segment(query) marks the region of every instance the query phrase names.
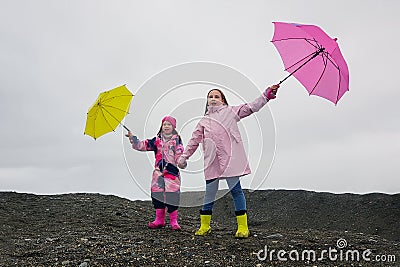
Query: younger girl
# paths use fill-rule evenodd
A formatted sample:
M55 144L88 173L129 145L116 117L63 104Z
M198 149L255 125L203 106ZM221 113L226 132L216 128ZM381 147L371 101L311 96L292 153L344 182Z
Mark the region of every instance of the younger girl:
M180 137L176 131L176 119L170 116L165 116L162 120L162 124L156 137L141 141L129 131L127 136L132 144L132 148L139 151L153 151L155 155L155 162L151 184L151 196L153 205L156 211L156 217L154 221L149 223L147 227L154 229L166 226L165 221L166 210L169 214L171 228L174 230L182 230L178 223L178 208L180 201L180 174L178 168L176 167L177 161L183 152L184 148Z
M273 85L265 90L262 95L252 102L236 106L228 106L228 103L222 91L218 89L211 89L207 95L206 111L204 117L200 120L192 134L192 138L188 142L186 149L179 160L178 165L181 169L186 167L186 162L202 142L204 153L204 171L206 182L206 190L202 209L200 211L200 220L201 222L200 229L194 234L202 236L211 232L210 224L213 206L218 189L219 179L226 179L230 191L233 198L238 227L235 237L240 238L247 238L250 234L247 223L247 214L246 201L240 183L239 177L250 173L249 165L240 134L237 123L242 119L261 109L269 100L274 99L279 85Z

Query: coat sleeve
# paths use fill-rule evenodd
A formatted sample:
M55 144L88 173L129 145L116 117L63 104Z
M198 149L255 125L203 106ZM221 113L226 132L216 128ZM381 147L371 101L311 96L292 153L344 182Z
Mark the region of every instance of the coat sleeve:
M156 147L155 143L156 137L152 138L154 139L137 140L136 142L132 142L132 148L139 151L156 151Z
M234 106L233 109L236 113L238 117L238 121L239 120L248 116L255 112L258 112L268 101L266 97L262 94L262 95L255 99L254 101L237 106Z
M204 130L203 126L201 126L200 122L199 122L196 127L192 134L192 136L190 140L189 140L184 152L183 151L182 157L186 159L189 159L191 155L195 152L201 142L203 141L204 137Z
M175 152L175 156L174 158L176 164L178 161L178 160L183 153L184 151L184 147L181 141L179 140L178 144L176 145Z

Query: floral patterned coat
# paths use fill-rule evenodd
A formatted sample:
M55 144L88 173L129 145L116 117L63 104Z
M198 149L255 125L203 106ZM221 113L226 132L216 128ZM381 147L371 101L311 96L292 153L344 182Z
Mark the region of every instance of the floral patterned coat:
M173 135L170 139L166 140L160 135L159 135L151 139L139 140L134 136L131 140L132 148L139 151L153 151L155 156L155 161L151 184L151 192L179 192L181 182L179 169L177 167L177 162L184 150L184 148L180 138L178 135Z

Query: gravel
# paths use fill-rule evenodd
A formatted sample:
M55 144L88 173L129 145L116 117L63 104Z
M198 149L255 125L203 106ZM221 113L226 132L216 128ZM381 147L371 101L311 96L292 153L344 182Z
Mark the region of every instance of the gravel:
M212 223L212 234L205 237L198 237L193 234L199 225L199 207L183 207L179 209L182 231L172 231L169 226L154 230L147 228L147 222L153 219L154 211L150 201L133 201L112 195L90 194L85 193L54 195L39 195L10 192L0 192L0 266L77 266L81 267L104 266L400 266L400 194L391 195L374 193L365 195L320 193L298 190L267 190L253 192L245 191L248 207L249 227L252 235L247 239L235 239L236 223L231 196L227 194L216 202ZM202 192L182 193L182 202L188 204L190 200L201 196ZM313 259L311 252L317 253Z

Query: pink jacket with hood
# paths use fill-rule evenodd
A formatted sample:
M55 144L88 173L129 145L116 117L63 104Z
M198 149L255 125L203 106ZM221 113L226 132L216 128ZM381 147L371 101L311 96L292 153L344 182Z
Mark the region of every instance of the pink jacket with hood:
M192 136L188 143L181 158L188 159L196 150L201 142L202 143L204 155L204 172L206 180L217 178L225 178L237 176L242 176L251 173L249 165L238 126L238 122L243 118L248 116L255 112L259 111L269 100L263 94L252 102L236 106L231 106L223 105L216 107L209 107L204 117L200 120L192 134Z

